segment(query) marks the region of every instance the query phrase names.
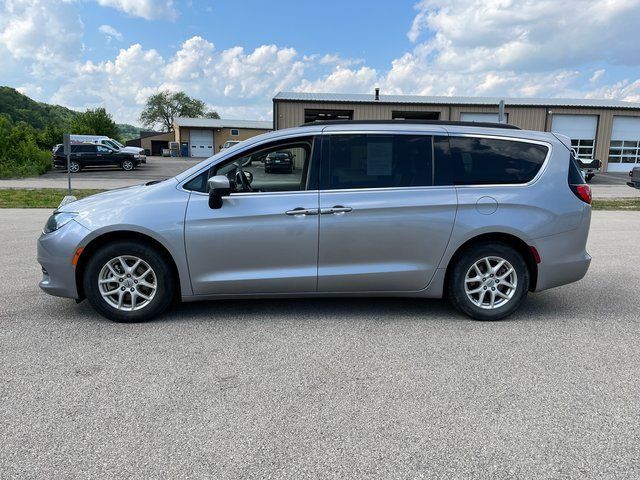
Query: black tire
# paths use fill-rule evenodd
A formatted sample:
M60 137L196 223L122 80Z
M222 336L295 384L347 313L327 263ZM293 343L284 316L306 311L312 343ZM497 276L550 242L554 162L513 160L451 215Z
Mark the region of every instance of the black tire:
M587 174L585 178L586 182L589 182L593 179L594 175L595 174Z
M170 265L163 255L147 244L138 242L126 241L117 241L103 246L92 255L87 263L83 278L83 287L87 298L96 311L105 317L116 322L130 323L148 321L161 314L172 304L176 291L177 283ZM157 285L155 294L149 303L138 310L128 311L120 310L109 304L102 296L99 290L98 281L101 270L109 261L119 256L126 256L128 255L134 256L143 260L153 269Z
M126 171L130 171L134 170L135 166L134 162L131 160L123 160L121 163L121 168Z
M500 242L484 242L473 245L455 258L448 276L447 292L448 297L453 306L463 313L476 320L489 321L500 320L510 315L519 308L528 293L530 281L530 273L526 262L518 251L510 245ZM515 271L517 282L511 298L502 305L491 309L483 308L472 302L465 290L467 274L476 262L487 257L498 257L509 262ZM477 286L485 290L498 287L498 285L489 285L486 289L483 282L470 285L470 290ZM502 289L506 288L503 283L500 287ZM487 274L487 281L492 282Z
M82 168L79 162L75 160L71 160L69 164L69 169L71 172L72 173L76 173L80 172Z

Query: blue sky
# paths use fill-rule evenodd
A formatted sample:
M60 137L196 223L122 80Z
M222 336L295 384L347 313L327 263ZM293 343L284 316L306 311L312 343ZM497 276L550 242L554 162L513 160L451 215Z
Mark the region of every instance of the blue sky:
M113 41L107 43L98 28L105 24L114 26L122 33L124 43L136 43L155 48L164 56L170 56L186 38L198 35L211 41L220 49L241 45L250 50L264 44L274 44L285 47L293 47L306 54L321 53L335 53L347 58L366 59L368 65L378 69L387 68L390 61L412 46L406 35L415 16L414 1L375 2L360 0L326 0L319 2L283 0L275 2L265 1L174 1L178 16L175 20L163 19L146 20L115 9L97 8L95 4L87 2L80 5L79 11L85 26L86 58L98 61L103 58L116 55L123 42Z
M0 84L10 85L39 100L62 104L77 109L105 106L117 121L135 123L147 96L162 89L181 90L199 98L228 118L271 118L271 97L280 90L370 93L376 85L385 93L437 95L588 97L640 101L640 39L636 29L640 21L640 0L593 1L589 0L397 0L391 1L331 0L312 2L284 0L263 1L135 0L0 0L0 54L3 59Z

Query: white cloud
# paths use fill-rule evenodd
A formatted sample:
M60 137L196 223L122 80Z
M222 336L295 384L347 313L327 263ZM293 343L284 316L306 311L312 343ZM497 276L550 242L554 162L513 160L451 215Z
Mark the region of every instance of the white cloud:
M415 42L426 32L433 33L433 38L426 40L423 48L431 53L430 59L437 67L457 70L478 71L491 69L500 70L536 71L553 68L573 68L589 62L605 61L624 64L630 61L635 63L640 55L640 43L633 33L640 19L640 3L636 0L597 1L575 0L535 0L423 0L417 5L418 13L407 36Z
M605 69L597 69L593 74L589 80L590 85L591 84L595 84L602 78L606 71Z
M174 6L173 0L97 0L100 5L115 8L131 16L144 18L148 20L161 19L176 20L178 13Z
M101 25L98 30L107 37L107 42L111 41L111 39L115 39L119 41L123 40L123 34L113 27L105 24L106 25Z
M139 44L121 50L115 59L98 63L90 62L79 64L67 82L55 92L51 100L80 109L97 106L104 106L119 120L136 123L138 114L149 95L163 89L182 90L203 100L228 117L244 114L262 118L268 118L272 96L280 90L291 89L300 82L304 69L304 63L295 50L271 45L263 45L247 53L240 46L217 52L213 44L196 35L184 42L174 56L165 61L156 50L146 50Z
M294 89L298 91L319 92L354 93L371 92L376 84L377 80L377 74L374 69L364 66L356 70L343 67L339 65L330 73L314 81L302 80L301 84Z
M27 61L27 65L35 74L44 67L54 67L64 60L73 60L79 58L82 51L82 38L84 26L71 2L65 1L55 2L51 0L5 0L0 6L0 45L4 46L13 58Z
M201 99L227 117L270 118L271 97L280 90L336 92L372 92L377 85L386 93L435 95L548 96L602 97L640 101L640 79L628 72L636 72L640 58L640 42L636 41L635 26L640 19L640 0L566 0L560 4L551 0L424 0L417 4L415 18L407 35L414 45L389 62L388 68L376 69L360 59L345 58L336 53L316 52L301 54L295 48L264 44L252 50L237 46L218 51L211 39L198 36L190 37L163 58L155 49L138 44L121 49L115 57L92 62L83 61L83 25L77 13L78 0L0 0L0 45L5 77L19 79L13 83L46 101L52 101L80 109L104 105L118 121L135 122L147 96L162 89L180 90ZM142 18L175 18L177 13L172 0L94 0L99 3ZM109 38L118 39L122 36L112 25L102 25L99 30ZM607 84L605 78L616 79Z

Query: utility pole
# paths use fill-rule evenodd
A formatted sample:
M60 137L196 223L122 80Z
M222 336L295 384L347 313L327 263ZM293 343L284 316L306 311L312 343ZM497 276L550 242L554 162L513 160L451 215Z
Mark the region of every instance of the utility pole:
M77 200L77 198L72 195L71 182L70 158L71 152L71 147L70 134L66 132L63 136L63 151L66 157L67 171L67 178L68 182L67 195L63 199L59 206L59 207Z

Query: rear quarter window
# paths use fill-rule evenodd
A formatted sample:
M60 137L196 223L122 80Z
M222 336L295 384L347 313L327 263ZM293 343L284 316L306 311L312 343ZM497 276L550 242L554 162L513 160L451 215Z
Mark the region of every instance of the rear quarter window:
M526 183L532 180L540 170L548 153L548 147L542 145L520 141L474 137L449 137L449 155L436 155L436 182L441 185L445 184L462 185L519 184Z

